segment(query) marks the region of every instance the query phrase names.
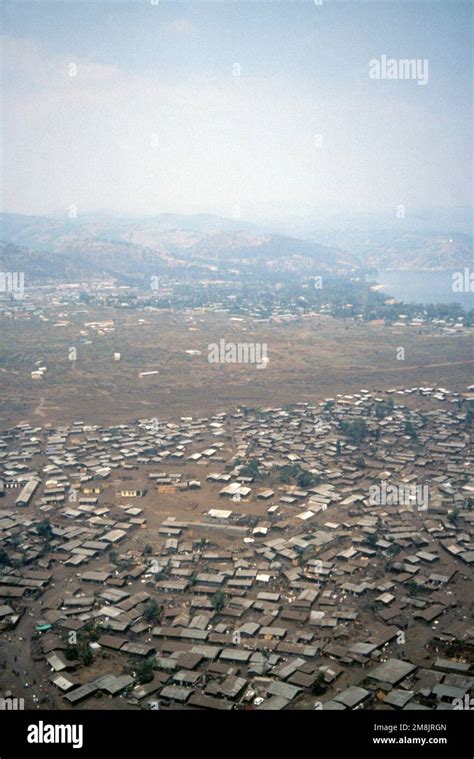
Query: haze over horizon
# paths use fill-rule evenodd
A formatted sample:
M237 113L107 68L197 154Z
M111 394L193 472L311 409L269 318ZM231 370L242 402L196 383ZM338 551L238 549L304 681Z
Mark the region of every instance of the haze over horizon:
M251 220L336 213L373 213L397 208L457 208L471 203L472 99L470 36L472 9L469 3L453 2L378 3L306 2L213 4L192 2L146 2L3 3L2 14L5 33L2 42L3 117L1 150L3 182L1 211L29 214L66 214L71 205L81 214L107 209L118 215L152 215L162 213L210 213ZM385 56L429 61L429 77L424 87L414 80L370 80L369 61Z

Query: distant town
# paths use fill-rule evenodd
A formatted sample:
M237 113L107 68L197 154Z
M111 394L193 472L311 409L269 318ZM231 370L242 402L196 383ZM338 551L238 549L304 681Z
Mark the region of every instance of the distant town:
M23 290L20 296L13 286L0 292L0 316L8 318L36 317L42 319L46 317L48 309L55 306L82 306L85 312L88 307L115 310L129 310L147 313L171 310L186 311L201 309L210 313L225 313L265 321L287 322L309 315L322 315L369 322L376 321L397 326L403 325L419 326L430 324L450 333L458 333L474 326L474 309L465 310L459 302L434 304L402 303L382 292L365 277L341 277L317 275L307 279L297 279L293 281L264 280L249 282L238 278L223 280L208 279L185 282L160 280L157 276L138 284L119 284L114 280L63 283L53 282L33 285Z

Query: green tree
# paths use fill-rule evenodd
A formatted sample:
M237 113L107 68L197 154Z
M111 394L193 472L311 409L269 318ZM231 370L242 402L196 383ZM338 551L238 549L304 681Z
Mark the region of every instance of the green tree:
M212 595L211 599L211 603L214 609L218 612L222 610L225 604L226 598L225 594L219 590Z
M151 682L154 676L154 666L152 658L144 658L142 659L138 659L132 663L133 670L134 670L137 681L141 684L145 684Z
M341 422L340 427L341 429L353 443L358 443L362 442L365 438L368 430L366 422L362 419L358 418L351 422L345 421L345 420Z
M53 531L49 519L46 518L40 522L37 527L37 534L45 540L49 542L53 537Z
M112 563L116 565L117 569L121 571L125 571L130 568L133 562L131 557L122 557L114 550L109 551L109 558Z
M97 641L102 633L102 629L98 627L94 620L89 620L84 626L82 633L80 634L83 638L87 638L88 641Z
M197 581L197 572L195 571L193 571L189 577L189 582L192 588L196 583Z
M155 599L148 599L144 607L143 616L146 621L150 623L156 623L160 621L163 610L163 608L157 603Z
M457 525L459 520L459 511L456 507L455 510L454 508L448 515L448 519L452 524Z
M303 489L308 487L313 483L313 479L310 473L305 471L303 471L298 477L298 486Z
M11 564L11 561L7 553L4 548L0 548L0 566L7 566Z
M385 414L385 409L383 404L381 403L377 403L375 409L375 415L378 420L380 420L384 418Z
M313 695L321 695L325 693L327 689L327 686L323 672L319 672L315 681L312 687L312 691Z
M297 559L299 566L303 566L305 563L304 550L301 546L297 545L296 545L294 549L296 554L297 554Z
M465 422L465 427L469 427L473 425L474 419L474 406L471 402L466 413Z
M245 466L241 468L239 474L245 477L251 477L257 480L260 476L260 470L258 462L252 458Z
M416 438L417 434L414 426L412 421L407 419L404 424L404 430L405 434L410 436L412 438Z
M88 640L83 640L79 643L78 650L78 657L80 661L81 661L83 665L88 666L92 663L94 658L93 653L90 647Z
M69 644L65 650L64 652L65 656L65 658L69 661L73 661L79 659L79 649L77 645L75 645Z
M292 465L288 464L280 468L279 473L279 480L285 484L289 484L294 481L298 482L299 487L306 487L313 482L313 477L297 463Z
M409 593L413 595L417 593L419 589L416 583L413 579L408 579L404 584Z

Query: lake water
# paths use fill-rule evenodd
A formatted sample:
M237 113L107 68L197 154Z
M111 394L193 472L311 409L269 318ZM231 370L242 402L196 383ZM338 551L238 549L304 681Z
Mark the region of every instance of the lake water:
M474 292L454 292L452 288L452 279L453 271L381 271L372 277L378 283L384 286L381 292L389 294L406 303L441 304L459 303L467 310L474 308Z

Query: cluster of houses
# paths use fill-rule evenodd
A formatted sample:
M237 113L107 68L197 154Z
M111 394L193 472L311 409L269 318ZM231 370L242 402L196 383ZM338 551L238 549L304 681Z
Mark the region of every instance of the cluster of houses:
M474 630L471 616L474 502L474 471L469 433L471 390L462 395L439 387L422 387L360 393L282 408L241 409L204 418L142 419L130 424L104 428L81 421L55 428L22 423L0 434L0 633L12 658L20 656L14 640L26 639L32 671L7 684L15 695L66 707L100 708L102 698L117 699L125 708L258 709L468 709L473 692ZM416 488L426 488L427 498L418 501ZM7 680L9 667L3 668L0 678Z
M156 277L145 278L140 286L98 279L86 282L64 283L52 281L42 285L27 280L21 293L7 287L0 290L0 318L11 320L31 320L37 322L52 322L56 329L70 326L74 317L80 314L87 316L90 308L113 308L116 312L131 310L147 315L168 308L185 313L228 314L233 322L249 319L279 325L284 325L310 317L328 318L334 315L357 321L364 320L362 300L357 308L353 302L339 305L330 288L327 292L327 302L308 300L308 293L321 290L313 281L302 281L302 295L284 289L284 283L280 283L276 292L274 283L242 281L223 272L217 279L207 277L183 284L180 280L160 279L159 287L155 286ZM413 314L398 313L396 320L387 323L398 331L405 327L432 329L447 336L471 335L472 327L470 320L457 313L436 318L421 304ZM79 335L81 344L91 344L91 337L115 334L114 319L104 319L99 321L85 321ZM385 319L374 315L373 322L383 324ZM146 319L138 318L138 324L146 324ZM389 299L390 305L397 302Z

